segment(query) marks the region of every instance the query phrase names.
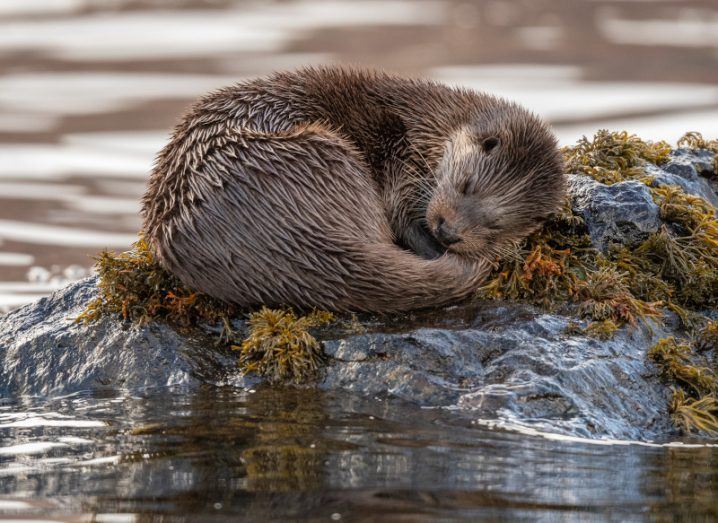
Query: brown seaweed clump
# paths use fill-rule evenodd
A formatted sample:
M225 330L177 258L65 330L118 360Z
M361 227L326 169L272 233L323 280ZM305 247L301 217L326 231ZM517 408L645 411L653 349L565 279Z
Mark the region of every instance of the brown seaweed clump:
M272 382L300 382L316 376L324 359L320 343L309 332L310 328L325 325L333 321L334 317L331 313L323 311L315 311L305 316L299 317L291 311L263 308L249 316L250 335L239 345L231 347L240 351L240 366L247 371L269 378Z
M700 362L700 353L706 340L714 340L716 326L715 322L708 322L695 336L693 340L678 340L674 337L663 338L652 347L648 355L660 368L664 377L678 386L674 388L673 398L669 408L674 423L687 433L699 431L718 437L718 376L715 370Z
M659 365L665 377L677 382L696 396L700 397L707 394L712 394L718 391L718 377L712 369L694 364L691 360L695 350L689 342L677 340L675 337L671 336L660 340L649 350L648 357Z
M702 432L714 436L718 435L718 399L714 396L707 396L697 399L690 397L682 389L676 389L674 393L669 409L675 424L687 433L695 432Z
M653 142L645 141L624 131L620 132L610 132L606 130L599 130L591 141L584 136L575 146L565 147L563 151L568 172L586 174L600 182L608 185L629 179L638 179L647 180L644 170L645 163L648 162L660 165L668 160L671 149L670 145L665 141Z
M177 326L186 327L202 322L212 323L225 322L237 312L232 306L191 290L184 287L179 280L160 266L145 240L140 237L130 251L119 253L104 251L96 258L99 296L90 303L86 310L78 316L77 320L87 322L93 321L104 315L120 315L123 319L143 324L153 320L162 320Z

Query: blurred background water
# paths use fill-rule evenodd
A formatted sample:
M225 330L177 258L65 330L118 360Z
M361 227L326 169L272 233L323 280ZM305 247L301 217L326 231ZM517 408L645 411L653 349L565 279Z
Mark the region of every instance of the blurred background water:
M495 93L520 101L552 121L563 144L601 128L626 129L652 139L676 140L685 130L698 130L711 137L718 136L718 4L713 0L482 0L472 1L434 0L247 1L211 0L1 0L0 5L0 310L16 307L86 274L98 249L127 249L139 227L138 202L153 159L178 117L193 99L210 89L275 70L320 63L352 63L401 73L426 76Z

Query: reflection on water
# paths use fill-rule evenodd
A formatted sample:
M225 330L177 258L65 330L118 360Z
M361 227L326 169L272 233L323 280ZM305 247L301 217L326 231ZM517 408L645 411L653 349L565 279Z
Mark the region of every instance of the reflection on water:
M194 98L211 89L273 70L329 62L364 64L410 74L427 75L451 83L493 92L522 102L554 123L557 133L564 144L602 127L631 129L649 138L675 139L688 128L718 137L718 43L715 32L718 10L711 0L649 0L644 2L496 0L357 0L268 2L223 0L2 0L0 8L0 281L22 282L33 265L61 275L68 265L90 266L89 257L102 248L123 249L132 241L139 227L138 202L153 158L178 116ZM29 301L45 291L6 287L0 294L0 310Z
M387 517L434 520L441 517L574 518L600 515L621 519L659 512L677 517L689 514L695 517L718 516L718 449L653 448L640 446L605 447L582 443L560 442L460 425L439 411L419 409L393 401L327 395L312 391L241 391L210 388L191 395L160 393L140 397L108 393L102 396L75 395L46 402L27 399L8 402L0 407L0 497L0 517L31 514L39 509L22 495L55 500L43 509L59 517L77 513L182 514L210 513L253 520L294 517L321 518L383 515Z

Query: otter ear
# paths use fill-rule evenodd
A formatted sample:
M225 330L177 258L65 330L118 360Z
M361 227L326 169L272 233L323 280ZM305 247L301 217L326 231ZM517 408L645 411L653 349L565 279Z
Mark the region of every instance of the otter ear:
M480 144L484 152L488 154L491 153L494 149L500 145L500 140L498 136L490 136L481 139Z

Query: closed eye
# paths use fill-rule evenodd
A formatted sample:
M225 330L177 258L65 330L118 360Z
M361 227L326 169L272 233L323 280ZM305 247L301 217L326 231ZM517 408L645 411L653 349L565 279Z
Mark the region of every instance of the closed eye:
M500 230L501 228L499 221L500 220L494 219L488 219L486 220L485 220L483 224L482 224L485 229L495 231Z
M463 182L460 187L460 192L465 195L472 194L475 190L475 184L472 176L467 176Z

